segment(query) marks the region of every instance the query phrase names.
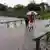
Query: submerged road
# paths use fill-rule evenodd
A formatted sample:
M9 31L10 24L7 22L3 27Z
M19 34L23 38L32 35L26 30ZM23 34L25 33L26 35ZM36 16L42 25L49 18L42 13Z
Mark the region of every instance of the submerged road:
M12 28L8 28L7 29L6 24L0 24L0 50L34 50L36 47L36 42L34 41L32 41L32 37L33 33L32 35L33 31L33 30L30 32L28 32L28 30L25 25L26 24L20 24L22 25ZM46 44L45 40L41 40L40 44L41 43L40 45L42 48L47 45ZM18 23L19 23L19 22L18 21Z
M6 28L6 25L0 25L0 50L22 50L22 46L24 42L23 43L24 39L24 34L25 32L24 25L21 25L21 27L13 28ZM22 27L23 27L23 28L22 29Z
M22 24L18 27L14 28L7 28L5 24L1 24L0 27L0 50L26 50L24 49L29 50L31 49L32 50L37 47L34 46L36 46L36 42L34 41L32 41L31 37L32 39L31 35L33 34L30 34L34 32L32 31L33 32L28 32L28 28L27 30L24 24ZM45 41L41 41L42 44L45 45ZM42 47L43 47L43 46L42 45Z

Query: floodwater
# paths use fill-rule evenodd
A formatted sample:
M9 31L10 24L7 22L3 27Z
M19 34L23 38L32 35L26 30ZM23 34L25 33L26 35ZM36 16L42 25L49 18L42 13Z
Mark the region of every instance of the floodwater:
M31 33L33 33L33 30L32 32L28 32L26 26L25 27L25 22L23 21L22 25L20 21L19 21L15 24L18 26L13 26L15 27L11 28L11 25L8 29L6 24L0 24L0 50L34 50L32 49L36 48L36 42L34 41L32 41L31 37ZM1 21L5 20L4 21L17 20L16 18L10 18L6 17L8 18L1 17L0 20L0 21L3 20ZM45 41L41 41L41 44L45 44Z
M10 26L8 29L6 24L0 24L0 50L22 50L22 46L24 42L24 38L25 28L24 22L23 24L19 23L21 22L19 21L15 24L18 25L12 28ZM0 17L0 21L4 22L3 21L4 19L4 21L17 20L15 17L15 19L11 18L8 18Z

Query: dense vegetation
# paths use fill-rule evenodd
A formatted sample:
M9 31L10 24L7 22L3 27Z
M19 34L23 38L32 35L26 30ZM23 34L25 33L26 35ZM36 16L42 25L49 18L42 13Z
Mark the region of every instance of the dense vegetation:
M9 16L14 17L19 17L22 18L20 17L24 18L26 13L27 13L28 9L28 7L34 7L32 9L37 12L41 15L41 19L46 19L50 18L50 8L47 3L36 4L34 3L35 4L31 3L26 6L22 5L19 4L14 6L13 8L11 7L5 6L7 5L0 4L0 16L6 16L11 17ZM47 9L45 9L44 5L48 6L47 7Z

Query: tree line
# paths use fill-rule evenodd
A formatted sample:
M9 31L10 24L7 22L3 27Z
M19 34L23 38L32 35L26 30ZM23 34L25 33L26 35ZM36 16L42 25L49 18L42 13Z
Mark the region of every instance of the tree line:
M50 8L49 10L50 6L49 7L47 3L44 3L37 4L33 3L30 3L26 6L19 4L14 6L13 8L11 7L5 6L7 5L0 4L0 11L2 11L6 14L4 15L10 16L23 17L24 17L24 16L28 10L29 7L30 9L30 7L35 11L42 15L43 14L49 11L50 13Z

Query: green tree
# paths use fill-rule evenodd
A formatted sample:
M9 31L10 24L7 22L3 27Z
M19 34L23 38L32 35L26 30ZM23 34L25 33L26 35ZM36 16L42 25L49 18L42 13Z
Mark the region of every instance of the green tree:
M30 10L39 11L40 9L40 5L33 3L29 3L27 6L28 9Z
M14 7L15 10L23 9L25 6L24 6L20 4L16 5Z
M7 6L2 4L0 4L0 11L7 11Z

